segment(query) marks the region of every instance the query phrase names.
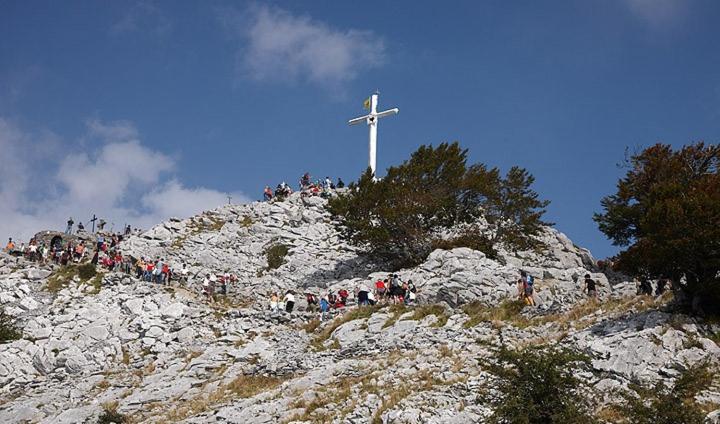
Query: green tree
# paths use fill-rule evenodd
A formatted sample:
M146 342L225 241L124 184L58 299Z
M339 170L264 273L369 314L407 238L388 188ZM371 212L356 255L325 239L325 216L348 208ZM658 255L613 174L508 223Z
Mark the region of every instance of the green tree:
M587 364L589 359L585 356L573 351L544 346L533 346L518 351L501 348L496 356L496 362L486 362L486 368L497 377L497 382L493 384L493 389L480 396L481 400L489 401L494 407L494 414L488 422L500 424L522 423L531 424L560 424L571 423L580 424L597 422L590 416L590 403L581 395L581 383L575 376L575 369L571 366Z
M594 218L600 228L616 245L628 247L616 257L616 268L631 275L649 278L670 278L679 303L689 306L697 313L709 312L717 314L720 310L720 175L717 168L720 163L720 146L696 143L675 151L669 145L657 144L631 157L628 161L629 172L617 183L617 193L603 198L601 202L604 212L595 214Z
M633 424L704 424L706 415L695 399L698 393L708 388L712 384L713 374L709 370L710 364L701 362L683 371L680 376L671 387L661 383L651 387L635 384L630 386L639 396L625 395L625 403L621 408L627 417L629 422Z
M347 239L373 253L392 259L397 266L421 263L435 247L464 246L481 249L492 256L496 242L503 242L514 248L529 247L544 223L541 219L548 202L538 200L538 195L530 187L535 179L526 171L514 166L503 179L497 168L489 169L484 164L467 165L467 151L456 143L443 143L437 146L422 146L400 165L388 168L386 176L381 180L376 180L368 169L356 183L352 183L348 194L332 199L329 206L331 212L338 218L337 223ZM442 237L440 233L451 228L460 229L450 241ZM486 225L477 225L484 218Z

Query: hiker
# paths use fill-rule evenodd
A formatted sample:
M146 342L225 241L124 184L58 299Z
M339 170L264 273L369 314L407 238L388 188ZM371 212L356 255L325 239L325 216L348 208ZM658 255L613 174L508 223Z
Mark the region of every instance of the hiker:
M187 284L188 280L188 275L189 271L187 268L185 263L183 263L182 266L182 268L180 272L180 282L183 283Z
M596 282L591 278L590 274L585 274L584 279L585 277L585 290L588 296L588 297L593 298L597 297L597 295Z
M270 306L271 314L276 315L278 312L279 297L276 291L271 294L270 301Z
M106 221L104 219L100 219L98 225L98 229L99 231L103 231L105 224L106 226Z
M15 244L12 239L13 238L9 238L8 242L5 248L5 249L8 253L12 252L15 248Z
M328 314L329 310L329 303L327 297L328 296L323 296L320 301L320 321L324 321L327 314Z
M368 304L372 306L376 304L377 302L375 295L376 294L372 291L369 291L367 294L367 300Z
M272 200L273 196L273 193L269 186L265 186L264 192L263 193L264 199L265 201L269 201Z
M336 188L340 189L345 187L345 183L343 182L341 178L338 178L338 181L336 185Z
M336 188L332 181L327 175L324 182L324 189L329 190Z
M69 234L68 235L72 234L72 229L74 222L72 217L70 217L67 222L67 226L65 232L65 234Z
M211 277L211 274L207 273L206 276L203 281L203 293L206 297L209 302L212 302L212 298L214 289L214 282Z
M661 296L665 293L668 281L668 280L664 278L660 278L658 281L655 292L656 297L657 296Z
M524 299L526 304L530 306L535 306L534 293L534 277L524 271L521 271L521 276L524 280Z
M378 279L375 283L375 290L377 295L380 299L384 299L386 292L386 281L385 281Z
M312 311L316 309L318 304L318 301L316 297L313 293L307 293L305 294L306 298L306 301L308 305L308 310Z
M295 299L294 294L290 291L288 291L283 299L285 303L285 309L287 313L292 313L293 307L294 307Z
M300 184L300 188L301 190L305 190L307 188L311 185L311 178L310 174L307 172L301 177Z
M364 287L362 287L358 290L357 295L358 305L361 306L368 305L369 303L369 291Z
M338 291L339 298L339 302L344 306L348 305L347 304L347 300L349 296L349 294L347 290L346 289L342 289Z
M650 282L647 278L643 277L641 277L639 286L638 290L638 294L642 294L650 296L650 294L651 296L653 291L652 286Z
M407 280L409 281L405 284L405 288L406 290L404 300L406 304L414 304L416 300L416 296L417 290L415 286L412 282L412 280Z
M77 226L78 232L78 233L80 232L84 232L84 226L82 222L79 222Z
M132 230L131 229L131 225L128 224L125 228L124 233L125 236L129 236L130 235Z
M158 257L155 263L152 276L152 282L160 284L162 284L162 268L164 264L162 260Z

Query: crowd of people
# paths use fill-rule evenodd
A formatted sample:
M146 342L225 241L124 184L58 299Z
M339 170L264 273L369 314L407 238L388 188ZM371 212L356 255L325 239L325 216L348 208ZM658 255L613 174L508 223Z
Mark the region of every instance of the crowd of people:
M340 177L335 184L333 180L326 176L324 180L319 180L313 181L310 174L306 172L300 179L298 185L301 196L313 196L330 197L335 189L345 188L345 184ZM266 202L274 199L281 200L292 194L294 190L284 181L276 186L274 192L269 186L265 186L263 193L263 198Z
M396 304L411 305L416 303L418 290L412 280L402 281L398 274L389 274L387 278L378 280L373 283L371 288L361 285L354 290L354 303L358 306L366 306L378 304ZM325 294L317 294L310 291L304 293L306 302L308 306L308 310L318 312L321 321L336 313L342 313L350 303L350 292L344 288L335 291L329 291ZM272 314L278 314L281 310L289 314L293 311L295 303L295 293L289 289L281 300L278 292L271 292L269 300L269 307Z

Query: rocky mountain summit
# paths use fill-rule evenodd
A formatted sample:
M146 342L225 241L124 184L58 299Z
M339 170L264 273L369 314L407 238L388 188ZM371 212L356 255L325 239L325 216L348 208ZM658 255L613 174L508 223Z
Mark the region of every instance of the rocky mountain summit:
M500 251L497 261L471 249L436 250L421 265L396 272L403 281L412 280L418 288L418 305L356 306L352 295L347 310L324 322L317 321L318 313L309 310L302 294L368 287L391 271L382 260L369 258L341 239L322 198L294 195L284 201L225 206L185 220L172 219L121 243L125 255L165 259L176 272L184 266L189 270L188 283L164 285L145 282L121 272L103 272L91 280L55 265L33 263L0 252L0 304L22 330L22 339L0 344L0 422L92 423L111 410L133 422L236 423L470 423L487 421L495 411L482 394L495 391L497 379L487 368L499 349L548 344L580 350L590 358L589 366L576 370L593 400L594 415L604 422L617 422L611 407L623 392L634 391L634 384L673 384L683 370L699 364L716 370L720 356L718 325L670 311L665 306L670 297L637 297L634 283L600 272L591 254L554 229L546 228L542 236L544 248L525 252ZM199 292L205 274L226 272L239 277L217 301L209 304ZM516 281L521 269L535 276L537 307L520 309L512 302L517 296ZM711 386L696 395L710 422L720 422L720 382L716 376ZM269 293L294 290L298 300L295 312L274 314L268 310ZM599 300L587 300L582 291L582 277L588 273L599 283Z

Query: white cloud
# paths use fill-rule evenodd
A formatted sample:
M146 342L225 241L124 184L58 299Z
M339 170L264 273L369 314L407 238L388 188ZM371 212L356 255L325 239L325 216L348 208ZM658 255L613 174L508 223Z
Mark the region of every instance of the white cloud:
M240 61L247 75L258 80L300 80L336 88L342 83L355 79L359 73L382 65L384 61L385 48L383 39L370 31L334 29L322 22L315 21L307 16L296 16L282 9L259 6L250 8L241 19L224 22L245 41L245 47L241 50Z
M118 229L128 223L135 227L148 228L172 216L186 217L224 204L227 200L225 193L206 188L186 188L171 173L176 163L170 156L154 150L142 144L133 125L127 122L106 123L96 120L87 122L87 137L102 138L102 142L86 152L68 152L38 161L37 151L46 139L23 131L10 121L0 118L0 182L0 237L27 240L36 232L46 229L62 229L67 218L72 216L76 222L88 223L90 216L96 214ZM234 203L248 202L248 198L238 191L232 194Z
M625 0L629 9L636 17L654 27L662 27L675 24L684 16L686 0Z

